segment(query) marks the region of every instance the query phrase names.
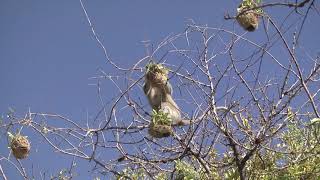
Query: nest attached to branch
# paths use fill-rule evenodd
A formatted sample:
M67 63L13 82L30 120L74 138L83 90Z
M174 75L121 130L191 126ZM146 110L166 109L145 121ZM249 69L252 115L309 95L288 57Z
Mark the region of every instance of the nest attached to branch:
M10 147L12 151L14 156L18 159L22 159L26 158L29 154L30 149L31 147L29 142L27 136L21 136L20 134L16 134L18 135L13 136L11 141L10 143Z
M169 125L156 125L152 123L151 123L149 127L148 133L153 137L158 138L162 138L171 136L173 133L172 127Z
M154 83L164 84L166 83L168 79L169 69L164 66L160 64L157 64L151 63L146 66L146 78L150 81Z
M257 5L253 3L249 5L243 4L242 2L237 9L237 16L236 18L239 24L246 30L250 32L254 31L258 28L259 22L259 16L261 15L262 11L260 8L252 10L247 10L256 7Z
M152 120L149 126L149 131L148 131L151 136L157 138L169 137L170 136L173 134L173 130L171 125L172 121L171 118L168 117L168 113L163 113L165 112L153 110L152 119Z

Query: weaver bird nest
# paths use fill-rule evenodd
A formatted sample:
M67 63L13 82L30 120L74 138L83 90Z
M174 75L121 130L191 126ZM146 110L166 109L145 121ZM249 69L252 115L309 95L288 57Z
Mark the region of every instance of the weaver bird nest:
M258 6L257 5L257 4L250 0L246 0L242 2L237 9L237 20L240 25L241 26L246 30L251 32L257 29L259 24L259 17L262 13L262 9L260 8L255 9L253 10L249 10Z
M30 144L28 140L27 136L23 136L19 134L18 134L14 136L10 133L9 134L10 139L11 137L10 147L12 151L14 156L18 159L22 159L26 158L29 154L30 148Z
M146 78L152 82L155 83L165 84L166 83L168 79L169 69L164 66L160 64L157 64L151 63L146 66Z
M160 138L167 137L173 134L173 131L171 125L171 120L168 116L168 114L161 111L157 111L153 110L152 119L152 120L149 127L149 131L148 131L150 135L156 138Z

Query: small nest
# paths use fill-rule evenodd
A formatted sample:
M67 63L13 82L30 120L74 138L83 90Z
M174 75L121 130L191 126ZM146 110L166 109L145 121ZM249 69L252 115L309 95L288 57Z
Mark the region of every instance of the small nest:
M244 12L246 10L243 8L239 8L238 10L238 14L237 18L236 18L239 24L246 30L251 32L256 30L258 28L259 20L259 14L253 10L251 10ZM242 13L243 12L245 13ZM240 14L242 15L239 15Z
M22 159L26 158L29 154L30 148L30 144L26 136L17 135L15 136L14 136L10 144L10 147L12 151L14 156L18 159Z
M173 133L172 127L169 125L157 125L151 124L149 127L149 131L148 131L151 136L157 138L162 138L171 136Z

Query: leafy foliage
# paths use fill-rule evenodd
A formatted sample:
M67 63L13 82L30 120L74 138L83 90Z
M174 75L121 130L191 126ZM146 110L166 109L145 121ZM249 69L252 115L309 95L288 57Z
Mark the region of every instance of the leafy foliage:
M195 169L193 166L183 161L175 161L176 165L176 180L193 180L200 179L200 175Z
M240 11L247 9L254 8L258 6L262 1L263 0L243 0L243 1L239 6ZM258 8L254 10L256 13L261 14L263 13L263 10L260 8Z
M319 133L320 123L305 123L305 126L299 125L298 122L289 122L287 130L282 133L280 137L281 140L282 141L276 144L278 151L273 151L267 150L261 151L256 153L251 160L247 163L246 170L248 174L254 179L272 179L276 178L289 179L312 179L316 175L320 176L320 143L319 139L320 135ZM309 122L313 122L312 120Z
M151 63L150 63L146 65L146 70L148 74L149 72L156 73L160 73L166 75L168 75L169 71L169 69L161 64Z
M145 175L144 171L142 170L144 169L135 169L128 167L129 168L125 168L122 172L122 174L117 176L116 179L119 180L124 180L128 179L137 180L144 179Z
M153 110L152 117L152 123L155 125L171 125L172 121L171 118L168 117L169 114L162 111L159 111Z

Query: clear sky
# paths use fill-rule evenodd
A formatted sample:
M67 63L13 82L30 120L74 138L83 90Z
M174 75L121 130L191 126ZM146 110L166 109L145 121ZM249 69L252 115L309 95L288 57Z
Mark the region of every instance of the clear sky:
M0 112L4 117L10 106L20 115L24 115L30 107L33 112L48 112L61 114L79 121L87 118L87 112L90 120L98 111L99 107L96 86L89 85L94 82L88 78L95 76L100 68L109 72L110 68L106 61L102 50L93 37L78 0L58 0L54 1L44 0L23 1L13 0L0 0L0 88L1 92L0 99ZM144 45L140 42L147 39L156 44L170 34L182 32L189 18L194 19L199 24L206 24L211 27L224 27L232 30L235 25L233 20L226 21L222 18L226 12L233 13L239 2L234 0L230 1L204 0L197 1L185 0L153 0L123 1L115 0L103 1L83 1L96 30L111 56L116 62L124 66L135 62L146 55ZM41 168L49 174L57 173L61 169L71 166L69 161L62 161L66 157L53 152L51 148L43 145L43 140L39 137L32 141L33 148L30 157L22 162L26 168L31 169L32 165L37 169ZM312 13L306 23L305 30L303 28L305 47L313 57L320 52L319 41L320 24L316 14ZM77 179L86 179L88 168L83 162L79 162L79 175ZM4 134L1 134L0 155L7 155L8 151ZM8 173L9 179L16 179L16 172L6 163L0 162ZM262 34L264 30L261 26L254 34L247 35L252 39ZM39 179L39 175L35 169L35 179ZM281 11L274 11L277 15L282 16ZM112 91L112 89L105 89L105 91Z

